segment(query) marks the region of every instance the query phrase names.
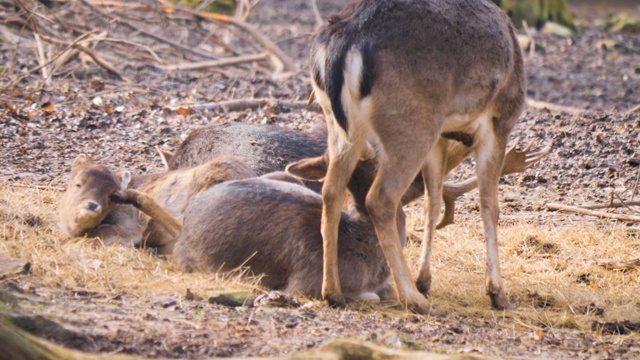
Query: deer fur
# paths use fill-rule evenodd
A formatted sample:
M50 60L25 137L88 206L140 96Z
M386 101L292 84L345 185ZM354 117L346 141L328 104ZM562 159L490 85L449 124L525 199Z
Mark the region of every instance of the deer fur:
M325 123L316 124L306 131L298 131L278 126L235 123L228 123L220 125L213 125L194 130L178 147L174 153L156 147L167 170L172 170L197 166L225 154L233 154L242 158L249 167L259 175L284 170L286 165L307 158L322 156L327 150L327 128ZM463 194L477 187L477 179L473 177L461 182L444 182L443 197L445 205L445 213L436 228L440 228L453 223L454 216L455 200ZM505 175L521 171L548 153L548 147L544 150L534 153L529 152L531 143L524 152L516 150L515 144L509 151L505 159L505 168L501 173ZM446 174L450 172L463 159L469 154L469 149L461 142L451 140L447 154ZM400 205L405 205L412 202L424 194L424 183L420 172L403 197ZM316 181L305 181L305 185L320 194L322 184ZM369 166L360 163L356 166L368 168L372 172L366 177L372 177L375 172L375 166ZM405 214L398 210L399 217Z
M362 0L349 5L320 29L312 45L311 68L313 89L327 121L329 165L322 192L323 206L321 232L323 237L324 257L322 297L333 304L343 305L338 258L338 227L344 190L358 161L367 148L376 148L378 165L376 177L366 199L366 206L392 274L399 301L414 312L425 313L430 309L426 299L431 285L431 250L437 219L441 209L443 185L451 140L461 141L474 154L487 253L486 290L495 309L511 309L500 272L497 237L498 208L498 183L509 135L524 105L526 81L521 53L510 21L497 6L486 0ZM428 200L425 210L425 224L428 224L422 244L418 277L414 283L399 240L400 233L394 220L403 196L420 171L423 177Z
M62 196L59 206L59 215L62 232L69 237L85 236L100 238L105 245L118 243L156 249L159 254L170 254L180 229L184 211L190 199L212 186L230 180L244 179L255 175L243 162L233 157L219 157L202 165L190 168L132 177L127 171L117 176L107 167L91 160L86 155L80 154L74 162L68 187Z
M175 246L175 256L179 265L187 271L228 271L240 268L248 268L251 274L260 275L261 286L316 298L321 297L323 249L320 227L322 204L320 195L304 186L299 180L283 172L276 172L256 178L227 182L209 189L191 201L185 212L183 229ZM349 213L343 211L340 216L339 233L339 262L345 271L340 274L340 281L347 300L378 300L393 293L388 288L389 269L376 237L375 230L366 213L359 212ZM306 179L317 180L324 176L327 167L324 156L290 165L290 171ZM358 210L363 210L365 191L358 191L357 187L363 184L351 183L350 187Z

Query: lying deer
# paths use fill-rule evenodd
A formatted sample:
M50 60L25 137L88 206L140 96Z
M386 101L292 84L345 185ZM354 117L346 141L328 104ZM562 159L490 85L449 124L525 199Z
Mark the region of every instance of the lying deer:
M240 157L259 175L284 170L287 164L306 158L321 156L326 152L327 129L325 124L316 124L307 131L297 131L282 127L234 123L219 125L213 125L194 130L179 146L174 154L157 148L167 169L171 170L196 166L222 155L233 154ZM455 200L463 194L477 188L477 179L473 177L461 182L445 182L443 192L445 211L437 229L453 223L454 218ZM517 150L515 145L508 151L505 157L502 175L520 172L549 153L550 147L537 152L530 152L531 144L523 151ZM449 172L470 153L464 144L459 142L450 142L445 173ZM420 173L402 198L401 205L405 205L415 200L424 194L424 184ZM305 185L320 194L322 184L316 181L305 181ZM369 167L370 172L366 177L373 176L376 167ZM360 163L359 167L368 167Z
M321 297L323 248L320 227L322 201L320 195L304 186L300 181L280 171L260 177L227 182L211 188L192 200L185 211L183 229L176 243L174 254L179 266L188 271L227 271L246 266L254 275L260 275L261 286L316 298ZM347 300L379 300L381 296L392 293L388 288L389 269L377 240L374 228L365 211L353 213L341 212L339 230L339 263L342 267L339 280ZM324 176L327 162L321 157L290 165L289 171L308 180L316 180ZM358 190L359 185L352 182L349 187L358 210L363 210L365 191ZM373 178L368 178L369 187Z
M224 181L248 178L256 175L242 161L232 157L220 157L196 167L133 177L127 172L116 175L107 167L91 160L82 153L74 161L68 188L62 196L59 207L59 216L62 230L65 235L71 237L86 236L100 238L105 245L117 243L153 248L162 254L170 254L180 229L184 210L191 198L210 187ZM118 203L132 204L134 207Z
M474 153L487 252L487 290L494 308L511 309L501 278L497 246L498 198L498 183L509 135L523 107L526 82L521 53L510 21L497 6L486 0L442 0L420 1L394 0L363 0L349 5L320 29L312 46L311 67L313 89L327 121L329 165L322 192L323 205L321 230L324 249L322 297L333 304L344 305L344 297L341 289L338 256L338 234L344 190L363 152L370 147L377 149L378 168L375 180L366 198L366 207L373 223L383 252L391 270L399 301L414 312L425 313L430 309L425 298L431 285L431 246L442 201L442 189L447 165L449 141L462 141ZM421 250L419 275L415 284L403 254L396 222L396 213L403 196L419 172L422 172L428 199L425 215L426 230Z
M261 286L320 299L322 284L322 237L320 231L322 200L318 194L303 186L302 182L283 172L274 172L261 177L227 182L211 188L192 200L185 211L183 227L175 246L174 254L179 265L187 271L228 271L244 267L254 274L261 275ZM392 297L388 282L389 270L379 244L365 205L365 199L374 179L376 159L368 159L360 162L347 186L353 199L354 211L341 213L339 232L339 245L340 282L347 300L375 300ZM325 177L327 169L326 155L299 161L288 166L287 171L305 180L316 181ZM404 217L398 217L397 227L404 230ZM400 240L404 246L405 237L401 235Z

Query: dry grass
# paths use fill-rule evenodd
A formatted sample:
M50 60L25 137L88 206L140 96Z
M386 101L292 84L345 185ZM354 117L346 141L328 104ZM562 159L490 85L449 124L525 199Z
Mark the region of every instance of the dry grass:
M565 227L550 225L543 226L520 223L499 228L501 270L509 295L517 305L517 310L500 314L501 319L495 319L496 323L511 327L515 323L534 329L559 327L588 329L593 321L640 320L640 268L629 271L612 271L598 265L597 261L602 259L621 261L640 259L640 229L612 223L599 226L572 224ZM476 222L453 225L438 231L434 244L434 278L432 288L432 302L434 309L466 317L495 318L497 312L490 310L490 301L484 292L485 258L486 252L480 220ZM411 243L407 250L408 256L415 262L419 255L419 244L422 234L409 230ZM585 314L587 307L591 304L605 309L604 315ZM420 220L418 214L411 214L408 229L413 229Z
M32 265L29 280L38 286L67 289L65 290L98 292L108 296L126 293L137 298L152 298L160 296L184 296L187 288L195 293L204 294L223 289L255 291L257 281L245 280L240 281L240 274L189 274L181 272L171 259L161 259L147 252L121 246L106 247L92 239L73 239L69 241L62 239L58 231L56 207L60 192L54 191L12 188L2 184L0 188L0 254L29 261Z
M434 278L431 301L435 310L446 313L448 317L482 320L507 329L514 327L537 329L570 328L589 329L592 321L640 320L640 273L637 269L627 272L607 270L595 264L599 259L626 260L640 258L640 232L636 229L614 224L598 228L573 224L565 228L519 224L500 227L500 251L503 274L509 294L518 306L517 310L509 312L491 311L489 300L484 292L485 250L480 222L452 225L438 232L434 246ZM20 189L2 185L0 189L0 254L30 261L33 269L27 280L38 286L114 294L126 293L131 297L184 296L188 287L192 292L203 294L222 289L258 291L254 281L239 279L239 275L186 274L179 271L173 261L161 259L132 248L96 246L89 240L64 243L58 234L55 208L60 192L43 190ZM419 242L411 241L406 251L414 265L419 252ZM591 304L604 308L604 315L585 314L585 308ZM412 213L408 227L412 230L418 220ZM413 238L422 234L410 232Z

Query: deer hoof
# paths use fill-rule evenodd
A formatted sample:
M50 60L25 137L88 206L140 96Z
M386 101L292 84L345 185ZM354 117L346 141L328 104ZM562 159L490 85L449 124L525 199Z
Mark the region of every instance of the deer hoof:
M408 303L406 304L406 308L410 311L417 314L425 315L431 313L431 307L426 299L422 299L422 300L415 302Z
M335 308L343 308L347 305L346 304L344 297L342 296L333 297L328 295L323 296L323 298L328 303L330 307Z
M490 293L489 295L491 299L492 305L493 308L497 310L514 310L516 306L512 305L506 295L502 292L497 292L499 293Z
M424 297L428 297L430 289L431 281L431 277L424 279L417 278L419 279L416 281L416 285L417 289Z

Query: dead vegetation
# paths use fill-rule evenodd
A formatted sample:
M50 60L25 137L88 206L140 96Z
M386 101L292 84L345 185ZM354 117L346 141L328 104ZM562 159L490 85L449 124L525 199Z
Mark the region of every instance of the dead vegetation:
M282 49L302 72L280 71L268 48L242 28L178 10L172 12L155 2L102 2L102 7L90 2L58 1L54 10L23 1L26 10L10 1L0 1L0 155L3 160L0 190L0 254L30 262L30 273L0 278L0 311L23 318L23 325L40 336L80 350L178 358L185 357L287 355L341 337L399 349L521 357L590 358L635 358L640 356L640 335L633 329L640 316L638 267L640 230L636 221L623 221L545 209L547 203L587 207L622 203L627 205L595 210L637 217L640 135L638 107L640 37L603 32L604 20L577 21L583 31L571 39L533 32L536 46L525 57L532 107L523 115L513 134L520 144L553 142L551 153L524 173L501 180L500 256L509 297L518 306L514 312L490 311L488 298L482 293L485 264L477 193L466 194L457 203L456 224L436 232L431 316L417 317L385 304L375 306L353 305L341 312L303 298L299 308L278 308L270 306L234 307L208 303L211 296L231 293L239 299L264 293L252 281L230 276L179 273L173 261L124 247L103 247L88 239L65 244L56 227L55 207L74 158L82 151L119 169L142 173L162 168L153 146L173 150L191 130L202 125L234 121L300 129L323 119L316 110L303 105L311 89L305 65L316 16L308 1L261 1L245 21ZM179 70L166 67L238 58L255 56L254 60L232 65ZM421 202L406 208L412 216L407 228L415 239L419 237ZM322 16L341 8L343 1L319 1ZM117 69L124 81L74 44L81 45ZM188 51L120 23L124 22L197 51ZM474 165L467 160L454 178L467 178ZM412 265L418 257L416 240L405 251ZM44 51L40 52L29 13L33 14ZM66 331L50 332L51 322ZM109 16L91 10L90 3Z
M57 232L54 214L58 192L13 188L5 183L0 194L4 210L0 253L32 263L31 273L2 280L2 289L14 293L18 300L14 306L4 305L4 310L15 315L42 315L91 339L80 340L40 333L56 342L87 351L112 351L151 356L231 355L238 356L287 354L337 338L363 340L395 348L453 352L466 351L490 355L526 355L535 349L542 354L592 354L596 351L614 351L626 357L638 352L639 335L631 331L622 337L591 330L592 325L640 318L640 305L636 294L640 291L640 272L636 269L618 269L601 266L601 259L621 261L640 258L639 230L614 223L603 227L542 228L525 224L500 227L502 266L510 297L517 306L515 311L499 312L490 310L489 299L482 293L485 263L480 221L451 226L439 231L434 246L434 281L431 299L432 313L426 317L411 315L387 303L376 305L352 305L343 311L330 309L317 302L301 299L302 306L288 310L258 305L252 308L209 304L207 300L220 292L253 297L263 292L254 282L235 275L187 274L179 271L171 259L158 258L143 251L120 246L102 247L87 239L64 243ZM411 240L406 252L411 264L417 264L419 243Z

